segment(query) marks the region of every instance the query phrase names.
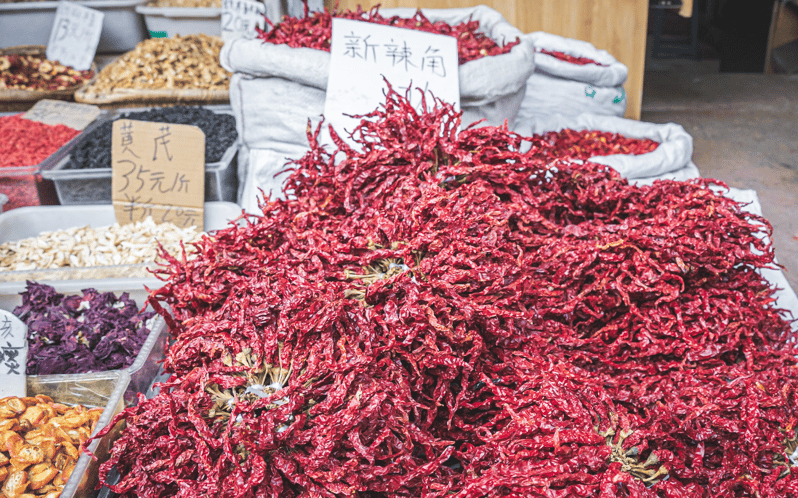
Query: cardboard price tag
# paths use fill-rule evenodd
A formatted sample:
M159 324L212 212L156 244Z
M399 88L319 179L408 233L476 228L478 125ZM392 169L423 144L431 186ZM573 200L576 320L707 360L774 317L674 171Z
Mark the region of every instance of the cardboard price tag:
M263 3L253 0L223 0L222 4L221 27L222 39L226 42L240 38L253 39L256 35L255 27L264 29L265 23L264 15L268 15L273 21L275 12L267 13L267 5ZM277 9L276 15L279 15L279 4L275 2L270 2L269 5L272 10Z
M50 125L64 125L77 130L83 130L101 114L100 109L96 106L53 100L40 100L29 110L22 117L29 120L39 122Z
M10 312L0 309L0 377L2 381L0 385L0 398L11 396L26 397L26 371L28 346L27 345L27 326Z
M103 24L104 14L100 11L62 0L58 5L45 56L50 60L57 61L64 65L70 66L77 70L89 70L97 49Z
M171 222L181 227L196 226L203 230L204 222L205 136L197 126L149 122L121 119L113 122L112 141L112 199L117 221L122 224L143 220L151 216L156 223Z
M348 133L360 123L360 118L353 118L345 115L362 115L373 111L384 103L384 93L387 89L384 78L401 94L410 89L409 96L414 107L420 108L423 91L429 106L433 103L432 95L456 106L459 110L459 68L456 38L448 36L358 21L334 18L332 22L331 56L324 114L327 121L343 139L348 140Z

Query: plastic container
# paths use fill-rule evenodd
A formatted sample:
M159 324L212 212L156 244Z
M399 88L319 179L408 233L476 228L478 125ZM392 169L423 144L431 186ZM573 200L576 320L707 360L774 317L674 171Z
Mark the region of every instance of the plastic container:
M110 371L108 372L74 375L32 376L27 378L27 391L29 396L44 394L49 396L56 402L67 404L81 404L91 408L100 407L104 408L95 430L95 434L109 424L115 415L124 409L124 395L131 379L127 371ZM73 472L60 497L66 498L96 496L94 489L98 479L99 463L107 459L109 450L123 428L123 423L119 423L114 429L101 439L93 441L87 448L97 456L97 460L86 454L81 455Z
M54 182L58 199L61 205L111 204L112 200L112 168L82 169L64 169L71 157L65 156L56 163L50 163L40 170L43 178ZM205 187L205 202L236 202L238 187L237 172L233 164L240 146L240 140L236 140L226 151L219 162L206 164ZM225 106L204 106L218 114L232 114L232 110ZM120 109L119 113L142 111L148 108L139 109Z
M221 8L205 8L199 7L195 8L179 7L151 7L142 5L136 7L136 12L143 15L146 26L151 36L166 37L183 36L195 34L204 34L216 36L221 36Z
M26 279L52 285L57 281L62 292L78 292L82 289L91 287L101 291L131 292L131 297L138 299L139 295L132 292L142 289L145 285L151 289L159 288L163 283L148 271L150 264L76 268L70 267L24 271L0 271L0 307L8 306L8 300L18 300L18 294L24 291ZM42 232L81 226L101 227L115 224L114 208L110 204L101 206L47 206L20 208L0 215L0 243L37 236ZM205 203L205 231L211 231L223 228L232 220L240 217L241 207L233 203L221 202Z
M0 47L24 45L47 45L54 20L58 1L42 1L36 2L0 3ZM97 49L97 53L116 53L129 51L149 36L142 16L135 12L135 7L144 3L146 0L74 0L77 4L99 10L104 13L103 28Z
M10 167L0 167L0 188L8 192L15 191L16 193L23 192L23 198L26 199L25 205L59 205L56 188L52 180L46 179L41 176L42 170L51 168L66 156L69 152L79 141L82 133L90 132L112 116L108 111L101 111L100 115L82 131L37 165ZM13 201L7 208L12 209L20 207L17 201ZM19 113L9 113L4 115L14 115Z

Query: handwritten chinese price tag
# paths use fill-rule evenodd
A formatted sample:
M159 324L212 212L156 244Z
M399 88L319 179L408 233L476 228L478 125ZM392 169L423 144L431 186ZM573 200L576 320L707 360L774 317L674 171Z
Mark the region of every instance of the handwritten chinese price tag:
M0 363L0 397L15 396L22 397L26 396L27 338L27 326L10 312L0 309L0 350L1 356Z
M60 1L57 8L54 22L46 50L46 57L50 60L57 61L64 65L72 67L77 70L89 70L96 52L103 26L104 13L72 2Z
M39 122L50 125L56 125L61 124L77 130L83 130L100 115L101 111L98 107L90 105L67 102L55 100L40 100L29 110L22 117L29 120Z
M171 222L181 227L196 226L203 230L204 219L205 137L200 128L193 126L119 119L113 123L112 141L112 198L117 221L122 224L143 220L151 216L156 223Z
M459 74L457 41L454 37L358 21L334 18L332 22L331 59L325 106L325 118L343 139L361 121L344 115L366 114L378 108L384 101L384 93L387 87L382 76L402 95L412 85L409 96L414 107L420 108L423 90L428 106L432 105L431 95L450 103L459 108Z
M222 4L221 27L221 33L223 41L227 42L239 38L253 39L256 35L256 27L264 29L265 21L264 14L274 21L275 15L279 20L279 4L275 2L270 2L268 6L272 12L267 12L267 6L263 3L253 0L223 0ZM277 12L273 12L276 8Z

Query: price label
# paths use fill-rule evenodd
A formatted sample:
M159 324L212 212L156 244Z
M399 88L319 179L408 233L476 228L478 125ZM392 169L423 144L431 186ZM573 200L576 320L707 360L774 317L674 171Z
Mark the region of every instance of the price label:
M1 355L0 362L0 398L11 396L26 397L26 392L27 336L27 326L10 312L0 309L0 351Z
M83 130L100 115L101 111L98 107L90 105L67 102L55 100L40 100L29 110L22 117L29 120L39 122L50 125L56 125L61 124L77 130Z
M98 46L103 24L104 14L100 11L62 0L58 5L46 52L47 58L72 67L77 70L89 70Z
M353 118L346 115L366 114L375 110L383 103L387 80L396 91L403 94L408 91L413 107L420 108L423 95L429 107L433 104L432 95L459 108L459 73L457 41L454 37L358 21L334 18L332 22L331 58L325 105L325 118L341 138L348 139L348 134L360 123L360 118Z
M256 26L264 30L265 22L264 15L267 15L267 6L263 3L253 0L223 0L222 4L221 31L222 37L225 42L240 38L253 39L256 35ZM270 2L272 6L279 5L274 2Z
M113 122L112 139L112 198L117 222L124 224L142 220L151 216L156 223L171 222L181 227L196 226L203 230L204 222L205 136L197 126L159 123L121 119Z

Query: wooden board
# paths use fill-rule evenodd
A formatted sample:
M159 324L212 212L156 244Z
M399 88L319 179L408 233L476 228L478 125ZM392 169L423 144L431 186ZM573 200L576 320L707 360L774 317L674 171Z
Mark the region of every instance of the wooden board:
M648 0L487 0L483 1L467 0L390 0L376 1L340 0L340 8L355 9L359 3L365 8L378 3L384 8L404 7L419 8L450 8L467 7L484 4L500 12L511 23L525 33L542 31L592 42L597 48L606 50L629 68L629 76L625 85L628 101L626 117L639 120L642 98L648 12Z

